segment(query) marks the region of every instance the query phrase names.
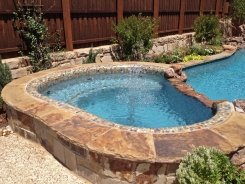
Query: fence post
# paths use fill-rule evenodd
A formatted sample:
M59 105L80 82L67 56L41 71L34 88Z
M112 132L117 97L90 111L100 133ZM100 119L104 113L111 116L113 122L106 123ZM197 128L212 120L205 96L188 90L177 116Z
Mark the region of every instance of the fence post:
M225 0L223 1L222 14L222 18L226 17L225 16L225 13L228 13L226 11L228 6L228 2Z
M199 11L201 16L202 14L203 16L204 7L204 3L205 1L204 0L200 0L200 11Z
M73 43L72 32L71 15L70 4L70 0L62 0L63 19L64 28L65 36L66 49L69 51L72 51L73 49Z
M179 25L179 34L182 34L184 30L184 24L185 12L186 4L186 0L181 0L180 9Z
M156 21L158 21L159 17L159 0L154 0L153 3L153 16ZM155 29L155 34L157 38L158 36L159 27L158 25Z
M123 19L123 11L124 7L123 9L124 4L123 0L117 0L117 23L118 25L119 21Z
M220 0L216 0L216 8L215 15L218 16L219 16L219 12L220 8L219 10L220 6Z

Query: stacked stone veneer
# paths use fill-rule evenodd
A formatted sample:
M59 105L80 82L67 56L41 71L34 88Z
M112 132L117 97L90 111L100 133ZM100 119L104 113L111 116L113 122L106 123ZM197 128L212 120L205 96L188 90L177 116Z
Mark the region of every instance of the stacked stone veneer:
M89 150L82 147L78 144L74 144L68 141L61 135L54 131L51 127L47 126L39 120L16 110L9 108L8 110L11 120L15 125L12 125L17 133L26 138L41 144L43 146L59 161L72 171L85 178L94 184L170 184L177 184L175 173L180 163L151 163L147 161L127 160L122 159ZM81 118L77 117L67 123L72 123L75 121L80 121ZM143 147L145 145L137 145Z
M225 37L225 42L226 44L236 46L236 47L244 49L245 47L245 24L243 24L241 25L237 28L239 32L239 35L234 37L235 36L230 36L232 35Z
M162 53L171 51L177 47L182 47L190 45L192 42L193 37L193 33L188 33L180 35L174 35L165 37L161 37L153 40L153 46L149 53L148 52L148 57L161 54ZM77 49L73 51L65 52L60 52L51 54L52 62L54 67L68 65L83 64L89 54L90 48L85 48L83 49ZM2 63L6 63L9 67L12 73L14 79L22 77L27 75L31 73L31 68L30 63L27 57L18 57L16 58L4 59ZM108 46L95 47L92 51L100 51L96 58L96 63L102 63L113 62L117 53L117 45L106 45Z

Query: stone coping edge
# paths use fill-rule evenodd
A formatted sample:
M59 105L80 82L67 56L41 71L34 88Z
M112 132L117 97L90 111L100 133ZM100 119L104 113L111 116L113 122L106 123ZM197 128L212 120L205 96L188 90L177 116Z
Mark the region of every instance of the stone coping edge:
M103 120L103 119L82 110L73 106L67 104L63 102L59 102L51 99L45 96L41 95L39 91L41 91L45 88L55 83L75 78L84 75L98 74L123 73L137 72L162 74L164 79L164 75L165 67L151 66L151 63L144 63L136 62L132 64L127 64L127 63L110 66L100 66L82 67L74 69L70 69L65 71L54 73L45 77L40 78L32 81L28 84L26 89L28 93L34 96L47 102L55 104L60 107L65 109L69 109L74 111L83 117L87 117L91 121L100 123L102 122L107 126L117 127L127 131L132 131L146 133L146 132L153 133L167 134L169 133L174 134L172 133L188 132L201 129L217 123L221 123L230 117L231 113L235 110L232 104L228 102L218 102L213 108L215 115L211 118L205 121L197 123L191 125L169 128L142 128L122 125Z

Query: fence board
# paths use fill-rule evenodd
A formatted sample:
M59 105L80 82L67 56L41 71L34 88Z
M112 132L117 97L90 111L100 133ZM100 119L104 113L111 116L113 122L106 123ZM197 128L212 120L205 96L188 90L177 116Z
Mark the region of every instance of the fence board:
M194 12L195 11L199 12L200 8L200 0L194 0L196 1L190 0L186 0L186 11L190 12L190 11Z
M13 16L10 14L3 14L5 15L1 15L0 26L0 49L2 50L6 49L5 48L9 49L15 47L15 48L21 44L20 40L13 28L12 24L12 20ZM1 51L3 52L5 51Z
M181 0L160 0L159 4L160 8L160 12L179 12L180 8L180 6Z
M74 13L116 13L116 9L117 11L115 0L72 0L71 5L71 12Z
M62 13L62 0L48 0L50 1L46 0L45 1L43 0L42 1L42 5L43 5L42 9L44 12L45 13Z
M124 11L127 12L139 12L137 13L144 12L152 12L153 10L153 0L124 0Z
M7 13L8 12L12 13L15 9L14 2L12 1L8 1L10 0L6 1L3 3L4 2L0 3L0 12L2 12L3 14L3 12Z
M216 7L215 9L216 5L216 0L205 0L204 7L204 11L207 12L213 12L214 14Z
M81 15L77 14L72 16L73 37L73 41L80 40L93 39L95 40L101 38L106 38L115 36L114 31L113 33L112 27L113 23L116 23L116 15L106 14L102 16L98 14L93 14Z
M159 31L160 33L177 32L178 30L179 20L179 16L178 14L168 13L160 13L159 22L160 22Z
M182 32L182 27L184 32L191 31L195 18L203 12L204 14L215 13L220 17L224 16L226 4L230 0L219 0L219 7L216 6L217 0L185 0L185 6L181 8L181 0L70 0L70 7L71 25L66 28L71 30L72 40L74 48L94 46L109 43L111 39L115 34L112 29L112 25L117 23L121 18L131 16L129 15L142 13L143 16L153 16L159 20L159 27L158 31L160 36L163 35ZM4 57L9 57L18 51L22 43L12 26L13 11L15 11L14 1L31 3L33 0L1 0L0 5L0 53ZM62 0L34 0L38 3L41 2L44 15L44 19L50 33L51 34L59 30L61 37L61 41L64 45L68 39L65 35L63 10L62 5ZM183 13L179 13L181 9ZM201 4L202 1L202 7L200 10Z
M189 13L185 14L184 29L185 30L191 30L194 22L195 20L199 15L200 14L194 13Z

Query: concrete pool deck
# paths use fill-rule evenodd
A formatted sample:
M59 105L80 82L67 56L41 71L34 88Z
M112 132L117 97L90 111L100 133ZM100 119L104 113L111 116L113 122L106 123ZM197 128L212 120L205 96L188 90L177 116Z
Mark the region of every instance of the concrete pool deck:
M62 163L71 170L84 177L94 183L139 183L145 181L155 183L159 182L164 183L170 183L174 181L174 174L182 157L194 148L202 145L217 148L228 154L235 151L241 147L245 147L245 114L235 112L232 103L224 102L217 103L217 113L211 121L204 123L199 123L193 126L181 127L173 129L141 129L114 125L92 115L78 110L68 106L50 101L38 95L36 89L49 78L52 82L59 81L59 78L70 74L74 75L71 71L87 72L92 70L94 72L107 72L119 67L120 72L124 66L135 66L150 70L155 70L162 72L170 67L168 65L152 63L134 62L122 63L102 64L90 64L72 67L55 68L30 75L16 80L7 85L2 92L3 99L7 105L7 112L10 124L16 132L41 144ZM222 57L231 55L231 53L226 53Z

